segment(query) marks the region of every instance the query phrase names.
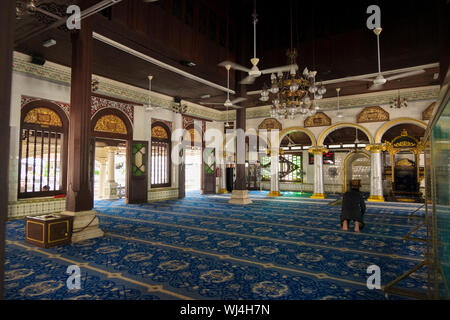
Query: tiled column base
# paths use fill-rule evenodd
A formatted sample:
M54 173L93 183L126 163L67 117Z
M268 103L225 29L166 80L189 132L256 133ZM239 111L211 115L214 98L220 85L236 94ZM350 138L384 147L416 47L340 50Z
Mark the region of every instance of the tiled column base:
M367 201L374 202L383 202L385 201L383 196L375 196L371 195L367 200Z
M321 193L315 193L309 198L316 199L324 199L326 198L325 194Z
M252 203L252 202L248 193L248 190L233 190L232 193L231 198L229 201L230 204L237 204L244 205Z
M99 228L99 221L96 215L96 211L90 210L91 211L73 212L65 211L60 214L64 215L73 216L73 228L72 241L73 243L104 236L104 232Z
M267 195L267 196L276 197L283 195L279 192L281 191L270 191Z

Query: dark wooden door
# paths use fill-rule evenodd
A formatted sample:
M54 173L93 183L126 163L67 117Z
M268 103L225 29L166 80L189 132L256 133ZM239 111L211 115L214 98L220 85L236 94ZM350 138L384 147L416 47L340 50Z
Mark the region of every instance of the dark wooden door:
M248 164L248 166L246 169L247 189L250 190L257 190L260 188L259 187L258 166L255 164Z
M203 157L203 194L216 194L216 169L215 152L215 148L204 148Z
M127 190L127 203L135 204L147 202L148 190L148 141L127 141L127 161L128 165L127 172L128 179Z
M179 163L178 167L179 175L178 184L179 182L178 189L178 198L180 198L180 199L185 197L185 151L184 147L182 147L179 152Z

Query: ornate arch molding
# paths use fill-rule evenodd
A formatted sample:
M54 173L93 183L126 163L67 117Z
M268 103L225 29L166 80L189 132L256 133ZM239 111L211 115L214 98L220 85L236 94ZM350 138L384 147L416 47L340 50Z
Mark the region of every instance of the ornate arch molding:
M321 133L318 140L318 144L319 146L323 145L323 143L326 137L332 132L338 129L346 127L351 127L359 129L365 133L369 139L370 144L374 144L374 140L370 132L364 127L360 125L352 123L338 123L327 128Z
M279 138L280 144L284 137L290 133L297 131L300 131L304 133L309 136L310 139L313 147L316 146L317 146L317 141L313 133L309 130L303 127L295 126L294 127L290 127L282 130L279 135Z
M403 117L405 118L400 118L392 120L382 125L378 130L375 137L375 143L382 143L381 139L382 139L383 135L391 128L399 124L414 124L421 127L425 129L427 128L427 124L425 122L411 118L409 118Z
M131 140L133 139L133 127L127 115L126 115L121 111L115 108L103 108L94 114L91 120L91 134L96 137L108 138L112 139ZM112 116L114 118L119 118L125 126L125 131L121 128L120 130L112 128L111 130L105 130L99 131L95 129L99 120L104 119L108 116Z
M63 109L58 105L48 100L34 100L24 105L21 110L21 124L22 124L27 114L32 110L38 108L45 108L49 109L54 112L58 115L62 122L62 127L67 129L68 131L69 119Z

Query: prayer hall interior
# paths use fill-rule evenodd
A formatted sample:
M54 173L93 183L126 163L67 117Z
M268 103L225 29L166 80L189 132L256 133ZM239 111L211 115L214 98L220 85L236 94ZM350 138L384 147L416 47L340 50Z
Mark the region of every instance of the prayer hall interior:
M378 1L220 0L3 0L0 15L0 134L3 146L0 155L0 300L373 300L448 299L450 280L450 71L450 3L445 0ZM347 195L354 193L363 199L356 206L361 222L341 218Z

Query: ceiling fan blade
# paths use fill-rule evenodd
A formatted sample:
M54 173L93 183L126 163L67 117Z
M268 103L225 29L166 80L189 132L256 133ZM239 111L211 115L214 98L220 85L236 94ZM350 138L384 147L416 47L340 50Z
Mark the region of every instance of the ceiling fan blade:
M289 65L277 67L261 70L260 70L262 74L268 74L282 72L288 72L292 70L293 68L296 72L298 69L298 65L296 64L292 64L290 65Z
M224 61L218 64L218 66L226 67L224 66L229 65L230 65L232 69L243 71L248 73L248 72L252 71L250 69L236 63L229 61Z
M234 105L234 104L229 107L231 107L235 109L241 109L245 107Z
M251 76L247 76L247 77L240 81L240 84L252 84L254 83L256 78Z
M200 102L201 105L222 105L223 107L224 103L209 102Z
M257 95L261 94L261 91L263 90L257 90L255 91L249 91L246 93L248 96L253 95Z
M368 88L368 90L373 91L377 90L381 90L383 87L383 85L378 85L374 84Z
M420 74L427 72L426 71L422 69L420 70L416 70L399 74L386 78L387 81L395 80L397 79L404 78Z
M361 81L368 82L372 82L375 80L373 79L355 79L355 81Z
M246 100L248 99L244 97L239 97L235 99L230 102L234 105Z

